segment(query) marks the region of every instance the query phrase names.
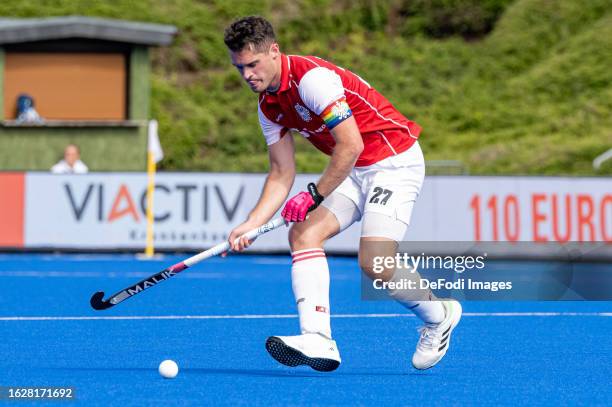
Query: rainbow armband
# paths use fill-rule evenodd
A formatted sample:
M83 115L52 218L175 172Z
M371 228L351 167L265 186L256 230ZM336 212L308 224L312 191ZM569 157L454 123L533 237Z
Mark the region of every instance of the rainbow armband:
M347 102L345 96L331 103L322 113L321 116L325 124L330 131L332 129L342 122L352 116L352 112Z

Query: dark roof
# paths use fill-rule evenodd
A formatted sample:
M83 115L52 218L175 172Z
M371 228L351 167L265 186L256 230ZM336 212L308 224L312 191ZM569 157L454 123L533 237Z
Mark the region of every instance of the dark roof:
M76 16L67 16L65 17L35 18L0 18L0 44L10 44L57 39L78 38L96 39L147 45L169 45L177 31L176 26L111 19Z

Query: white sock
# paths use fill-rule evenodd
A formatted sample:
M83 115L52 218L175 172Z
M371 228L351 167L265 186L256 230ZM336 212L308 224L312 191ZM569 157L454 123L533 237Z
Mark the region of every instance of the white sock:
M296 251L292 252L293 262L291 274L292 278L292 286L298 310L301 333L319 333L331 339L329 300L329 271L325 254L322 248L315 248Z
M435 296L430 289L416 289L412 290L404 289L396 289L392 290L388 290L389 295L405 307L409 309L419 318L426 323L439 323L443 321L445 317L445 310L441 301L437 300ZM417 287L420 276L418 272L411 273L409 269L397 269L390 280L399 282L403 279L407 279L412 281L416 281Z

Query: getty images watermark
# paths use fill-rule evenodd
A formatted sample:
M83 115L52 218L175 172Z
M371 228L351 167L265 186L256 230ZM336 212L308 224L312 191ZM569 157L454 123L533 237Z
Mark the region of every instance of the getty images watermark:
M467 271L478 270L484 270L487 253L480 256L441 256L420 254L416 256L405 253L397 253L393 256L377 256L373 258L373 273L382 274L387 270L399 271L400 276L408 274L412 278L402 277L386 281L382 278L376 278L372 280L373 288L379 290L422 290L427 289L436 290L440 289L451 290L487 290L495 292L501 290L512 290L512 281L483 281L471 278L455 278L451 279L440 277L434 279L423 277L419 271L433 270L438 271L452 271L458 274L462 274Z
M389 299L389 294L400 290L404 292L403 298L412 297L419 301L430 289L437 298L455 298L461 300L525 301L542 300L612 300L612 245L608 243L560 243L506 242L401 242L397 245L393 242L370 242L365 249L371 262L368 266L371 272L362 274L362 299L367 300Z

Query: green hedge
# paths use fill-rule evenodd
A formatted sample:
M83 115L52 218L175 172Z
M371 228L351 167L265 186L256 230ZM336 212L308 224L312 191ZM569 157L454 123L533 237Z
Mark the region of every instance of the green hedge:
M474 174L593 174L591 159L612 146L612 95L611 80L612 0L389 0L326 0L208 1L167 0L93 1L57 0L34 3L22 2L1 2L0 15L25 17L76 14L175 24L181 32L172 46L153 51L152 96L152 117L159 119L161 139L166 155L161 167L170 170L263 171L267 169L267 151L257 123L256 97L248 90L230 64L222 39L223 28L236 17L249 14L263 14L274 23L284 52L318 55L355 71L388 97L404 114L424 126L421 142L427 159L462 159ZM299 171L320 172L328 160L300 139L297 158ZM604 166L602 173L610 174L610 166Z

